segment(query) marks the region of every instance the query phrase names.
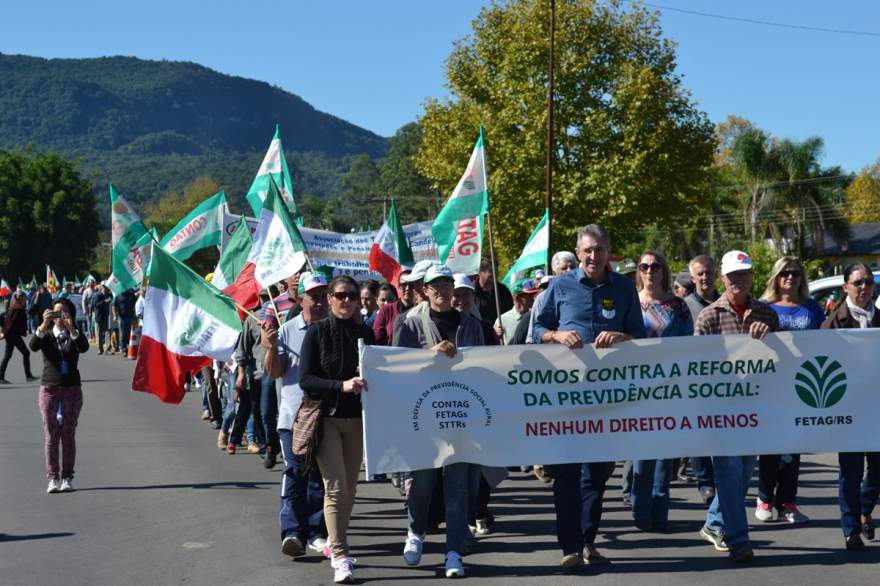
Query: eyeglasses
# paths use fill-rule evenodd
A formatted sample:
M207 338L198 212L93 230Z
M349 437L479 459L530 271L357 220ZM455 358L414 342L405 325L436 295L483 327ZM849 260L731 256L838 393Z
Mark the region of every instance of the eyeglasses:
M639 270L644 273L652 271L661 271L663 267L660 263L655 262L653 263L642 263L638 265Z
M796 278L801 277L801 271L797 270L784 270L779 273L779 278Z
M868 285L873 286L874 284L874 280L869 278L865 278L859 279L853 281L847 284L857 287L868 286Z
M343 301L347 300L351 302L359 301L360 297L359 292L346 291L332 292L330 295L339 301Z

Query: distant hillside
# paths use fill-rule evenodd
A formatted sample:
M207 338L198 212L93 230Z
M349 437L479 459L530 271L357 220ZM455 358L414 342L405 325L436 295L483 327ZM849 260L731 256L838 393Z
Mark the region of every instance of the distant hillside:
M222 74L195 63L143 60L130 57L110 57L90 59L52 59L0 54L0 148L19 148L30 144L76 156L90 172L98 174L96 193L103 194L108 180L136 202L155 199L171 189L179 189L200 175L210 175L219 180L233 197L240 197L251 182L278 122L298 194L333 195L353 156L364 153L378 159L386 152L386 139L332 115L318 111L298 96L263 82Z

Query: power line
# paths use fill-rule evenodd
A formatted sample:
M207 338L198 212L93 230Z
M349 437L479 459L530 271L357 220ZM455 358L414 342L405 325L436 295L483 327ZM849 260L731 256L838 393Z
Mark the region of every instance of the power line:
M746 184L732 185L723 185L715 188L721 190L751 189L754 187L762 188L775 187L781 187L797 185L815 184L820 183L845 180L852 177L849 175L835 175L837 176L818 177L793 180L785 180L773 182L762 183L755 185Z
M662 10L724 20L777 27L791 29L835 34L839 34L880 38L880 32L866 31L860 31L845 29L836 29L821 27L775 22L749 18L739 17L703 12L648 3L644 3L645 6Z

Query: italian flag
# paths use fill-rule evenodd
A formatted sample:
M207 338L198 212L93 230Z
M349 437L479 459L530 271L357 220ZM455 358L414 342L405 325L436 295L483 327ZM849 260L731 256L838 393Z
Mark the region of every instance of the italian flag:
M389 215L374 239L369 255L369 270L378 272L390 283L398 283L398 278L403 267L413 266L413 255L401 223L398 217L394 200L392 200Z
M149 283L145 298L143 331L132 383L132 390L152 393L165 403L180 403L184 396L185 374L210 364L212 360L226 361L232 354L241 331L241 323L232 301L186 266L172 257L159 246L154 246L148 271Z
M12 292L9 285L5 279L0 279L0 297L5 297L10 296Z
M46 266L46 285L48 289L51 293L56 293L59 289L59 283L57 277L48 264Z
M483 133L482 128L465 171L458 184L444 207L437 216L432 226L432 233L438 248L440 264L445 264L455 273L478 274L482 250L483 216L488 213L489 203Z
M177 260L184 261L197 251L206 248L220 245L223 223L223 218L228 209L228 204L225 192L220 191L197 206L166 234L159 244Z
M212 284L218 289L223 290L236 280L246 263L253 244L249 227L243 215L230 239L224 248L218 263L213 273Z
M549 211L547 211L539 222L529 238L521 254L502 280L510 289L520 279L525 277L530 270L547 265L549 241Z
M224 292L245 309L254 308L258 302L260 290L287 278L300 271L306 263L306 246L299 231L282 199L275 183L271 181L260 215L253 245L243 268L233 284L225 288Z
M248 202L253 210L255 216L259 217L268 192L270 183L274 182L278 187L282 198L291 214L295 212L296 208L293 197L293 185L284 153L280 135L280 126L276 125L275 133L263 161L251 186L246 196Z
M114 186L109 184L111 214L112 266L112 278L108 283L115 295L125 290L138 287L142 281L143 271L139 269L137 262L132 253L141 237L148 232L139 216L123 197L119 195Z

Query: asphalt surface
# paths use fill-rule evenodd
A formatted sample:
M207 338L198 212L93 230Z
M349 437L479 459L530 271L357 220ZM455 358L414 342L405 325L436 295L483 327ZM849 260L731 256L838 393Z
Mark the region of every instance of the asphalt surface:
M280 468L265 470L258 456L241 453L231 457L216 448L216 432L200 419L200 395L193 391L180 406L163 405L152 396L129 391L133 361L95 354L94 348L80 360L84 381L84 406L78 431L78 457L74 493L47 495L36 384L25 384L20 357L15 356L6 376L15 384L0 387L0 580L2 585L311 584L333 583L329 564L315 555L293 561L280 553L277 515ZM485 584L597 584L802 584L877 584L880 543L857 555L844 551L836 497L836 455L806 456L802 467L799 502L812 521L803 527L753 521L752 538L758 559L751 565L736 565L697 537L705 512L693 485L674 484L670 527L663 535L637 532L619 498L620 466L606 496L606 511L597 545L614 563L600 570L587 568L578 576L562 575L557 568L560 556L556 543L550 487L518 472L500 486L490 505L497 519L497 533L480 539L474 552L465 558L468 579ZM350 535L358 582L401 584L442 579L443 536L429 535L421 567L407 567L401 557L406 522L400 497L389 483L360 483ZM34 371L40 372L41 359L34 356Z

